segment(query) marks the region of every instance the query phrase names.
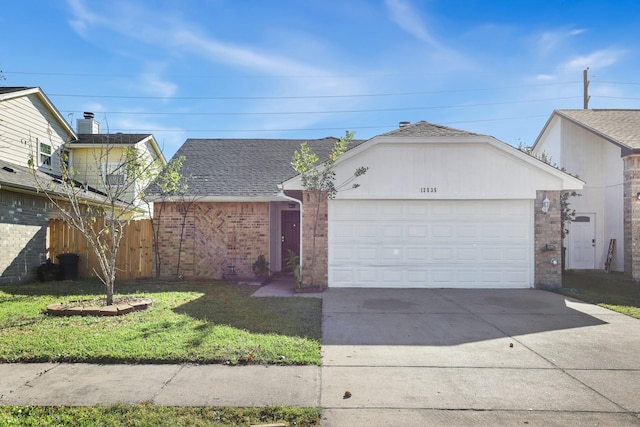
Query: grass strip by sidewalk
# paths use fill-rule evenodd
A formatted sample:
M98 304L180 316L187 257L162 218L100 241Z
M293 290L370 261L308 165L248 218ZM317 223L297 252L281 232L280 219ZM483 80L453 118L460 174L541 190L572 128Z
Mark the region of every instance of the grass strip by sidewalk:
M148 404L129 405L98 406L90 407L44 407L22 406L0 406L0 426L36 426L41 427L56 426L91 427L95 426L112 427L127 425L131 426L176 427L186 426L193 427L212 427L244 426L280 423L305 427L319 426L320 410L309 408L293 408L275 407L253 408L205 407L167 407Z
M0 287L0 362L74 362L97 363L145 363L320 364L321 314L321 300L313 298L255 298L249 296L258 288L217 281L200 282L136 283L115 285L118 295L143 295L153 300L154 304L149 309L114 317L77 316L61 317L44 314L42 310L51 303L98 298L103 296L101 283L82 281L37 283Z
M640 283L632 280L620 273L578 272L565 272L563 275L563 287L557 291L562 294L568 296L612 310L635 318L640 319Z

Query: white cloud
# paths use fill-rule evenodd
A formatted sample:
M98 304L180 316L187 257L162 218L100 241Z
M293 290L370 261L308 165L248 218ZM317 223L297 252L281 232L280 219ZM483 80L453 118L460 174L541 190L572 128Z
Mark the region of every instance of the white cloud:
M138 88L144 92L154 96L159 96L165 98L170 98L176 94L178 87L176 84L162 79L161 76L156 73L150 72L144 72L139 77L139 84Z
M87 33L87 29L97 24L100 20L100 16L91 12L86 8L81 0L67 0L74 16L75 17L68 22L74 30L82 37L86 37Z
M539 36L537 42L540 53L544 56L546 56L559 50L566 41L571 38L582 34L587 31L584 29L557 29L559 30L546 31Z
M439 44L433 36L429 32L425 24L421 19L418 13L407 0L386 0L386 4L391 13L391 18L398 26L418 39L434 47L439 47Z
M536 80L541 81L546 81L555 80L556 78L556 76L547 74L538 74L535 78Z
M560 65L559 69L564 72L571 73L584 70L586 67L597 69L601 69L613 65L619 61L627 52L620 49L610 48L608 49L604 49L593 52L587 55L578 56Z

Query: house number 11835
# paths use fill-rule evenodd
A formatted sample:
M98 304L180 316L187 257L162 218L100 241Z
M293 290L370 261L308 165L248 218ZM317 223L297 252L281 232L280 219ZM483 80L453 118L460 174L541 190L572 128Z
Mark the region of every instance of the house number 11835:
M437 188L435 187L421 187L420 190L421 193L435 193L437 192Z

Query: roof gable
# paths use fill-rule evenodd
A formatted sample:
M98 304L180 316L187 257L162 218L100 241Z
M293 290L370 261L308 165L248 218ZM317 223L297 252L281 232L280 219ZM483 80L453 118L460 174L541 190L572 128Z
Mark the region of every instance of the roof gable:
M3 101L23 96L36 95L46 108L46 109L50 111L57 121L71 137L71 139L75 139L76 134L54 105L39 87L0 87L0 102Z
M586 110L555 110L552 114L549 120L536 140L537 144L553 117L555 115L568 120L585 129L619 146L633 150L640 150L640 110L602 109L596 109Z

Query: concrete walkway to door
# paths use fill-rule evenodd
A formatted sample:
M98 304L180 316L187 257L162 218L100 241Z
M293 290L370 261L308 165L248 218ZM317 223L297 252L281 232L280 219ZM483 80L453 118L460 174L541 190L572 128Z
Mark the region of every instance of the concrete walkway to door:
M534 290L454 290L330 289L323 294L323 354L321 404L325 426L365 425L370 426L403 425L608 425L640 425L640 321L596 306L574 301L553 293Z

